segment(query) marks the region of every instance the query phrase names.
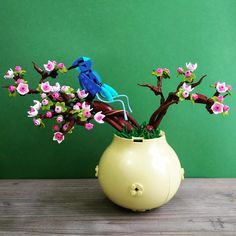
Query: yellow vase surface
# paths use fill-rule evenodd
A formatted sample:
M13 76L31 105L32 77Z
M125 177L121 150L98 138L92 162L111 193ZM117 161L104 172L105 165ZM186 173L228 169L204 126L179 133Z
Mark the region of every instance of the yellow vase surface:
M96 169L99 182L105 194L111 201L120 206L136 211L144 211L159 207L169 201L177 191L184 173L183 169L176 154L167 142L165 137L165 133L161 131L160 137L152 139L135 138L131 139L127 139L114 135L114 138L112 142L104 152Z

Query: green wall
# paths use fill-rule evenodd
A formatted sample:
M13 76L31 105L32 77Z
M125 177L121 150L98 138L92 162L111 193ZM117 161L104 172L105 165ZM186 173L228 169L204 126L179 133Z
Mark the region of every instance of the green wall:
M129 95L133 109L133 113L138 121L146 120L158 104L158 99L146 89L138 87L136 83L145 82L154 83L155 79L149 73L158 66L167 67L172 71L173 79L166 81L164 88L166 92L174 89L178 82L175 76L175 69L189 61L199 63L197 75L208 74L207 78L203 84L199 86L197 91L212 96L212 90L207 86L217 81L226 81L236 88L235 76L236 66L236 0L146 0L85 0L58 1L46 0L6 0L1 2L0 15L1 19L0 30L1 34L0 53L0 72L2 77L7 69L16 65L21 65L28 70L27 80L33 85L37 84L38 76L32 69L32 60L41 65L49 59L53 59L64 62L68 65L79 56L87 56L93 58L94 66L105 82L115 87L118 91ZM0 178L73 178L94 177L94 169L103 151L110 142L114 131L109 125L97 125L92 132L86 132L83 128L79 127L59 145L52 141L52 132L49 128L40 130L34 127L31 119L27 117L26 111L32 103L33 96L21 97L10 99L7 95L7 91L2 89L0 93L0 125ZM232 108L228 117L209 115L203 106L199 105L192 106L190 102L184 102L171 108L162 124L161 128L166 131L168 141L176 151L186 172L186 177L236 177L236 115L235 96L226 100ZM72 71L62 78L60 82L77 87L76 71ZM4 84L3 78L0 85Z

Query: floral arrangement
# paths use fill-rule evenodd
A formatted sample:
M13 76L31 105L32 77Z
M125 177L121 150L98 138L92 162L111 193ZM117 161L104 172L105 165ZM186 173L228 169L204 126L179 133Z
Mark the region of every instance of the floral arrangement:
M194 103L204 104L207 111L211 114L217 114L228 115L230 107L224 104L224 100L226 96L231 95L231 86L223 82L217 82L211 86L214 90L213 95L209 97L205 95L193 92L198 85L202 82L206 75L202 76L196 83L197 78L194 72L197 68L197 64L187 63L185 71L181 66L177 70L177 76L180 81L175 91L169 93L166 99L162 91L162 82L166 79L170 79L170 70L166 68L158 68L151 73L156 77L157 85L147 84L138 84L140 86L149 88L155 95L160 97L160 105L151 115L148 122L140 124L127 112L123 110L117 110L113 108L105 102L98 101L85 89L79 88L75 89L67 85L62 85L58 82L54 83L50 80L57 78L59 74L68 73L71 68L67 69L64 64L49 60L46 64L43 65L44 69L33 63L34 70L40 75L38 86L34 89L30 88L28 83L25 78L27 72L20 66L16 66L14 70L9 69L4 76L5 79L10 81L11 85L4 85L3 87L8 89L9 97L24 96L37 93L41 98L38 100L33 100L33 104L27 113L29 117L33 119L33 124L38 127L45 127L44 120L54 120L54 124L51 129L54 131L53 140L61 143L64 139L66 134L71 133L75 125L83 126L87 130L91 130L94 126L94 122L100 124L107 122L117 130L119 135L126 138L137 137L141 136L148 139L159 137L159 127L162 120L166 114L170 106L188 100ZM125 112L127 119L123 116Z

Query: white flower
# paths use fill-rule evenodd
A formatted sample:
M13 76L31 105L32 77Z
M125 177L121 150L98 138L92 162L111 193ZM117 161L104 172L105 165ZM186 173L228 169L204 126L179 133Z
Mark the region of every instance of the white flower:
M102 111L99 112L98 112L94 115L94 119L96 122L101 124L105 122L103 121L104 117L106 116L102 114Z
M64 139L64 134L60 132L56 132L55 134L54 132L53 140L58 142L60 144Z
M59 92L61 87L59 83L57 82L53 87L52 85L51 91L54 92Z
M41 84L41 90L45 93L51 92L52 87L49 83L48 81L46 82Z
M4 76L5 79L13 79L14 77L14 73L12 69L10 68L6 73Z
M69 88L69 86L67 86L63 85L61 88L61 92L66 93L68 92Z
M192 72L197 69L197 63L193 64L190 62L191 63L186 63L186 68Z
M48 63L46 64L44 64L44 66L45 70L49 72L53 71L55 67L55 63L49 60L48 59Z
M30 109L31 110L26 113L28 113L28 117L34 117L38 115L38 111L35 107L34 109L34 106L31 106Z
M226 86L225 82L223 83L217 82L216 87L217 91L220 93L226 93L224 92L228 91L228 87Z
M90 105L86 104L86 102L83 102L82 105L82 109L86 111L90 111L93 110Z
M182 88L186 91L190 93L192 91L193 91L194 88L191 87L191 85L187 85L185 82L182 86Z
M33 100L34 104L33 108L34 107L37 111L38 110L41 108L41 103L39 101L35 100Z
M81 99L82 99L86 98L89 94L84 91L86 90L82 90L78 89L77 92L78 97Z
M19 83L17 87L17 91L20 95L24 95L28 93L29 91L29 89L28 84L23 83Z

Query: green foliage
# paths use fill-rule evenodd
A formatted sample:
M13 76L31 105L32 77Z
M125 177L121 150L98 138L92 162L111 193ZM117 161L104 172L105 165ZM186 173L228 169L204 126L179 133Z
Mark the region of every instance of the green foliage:
M150 131L147 129L147 125L146 122L143 122L139 128L136 128L136 127L129 131L126 125L121 132L116 132L117 135L123 138L132 139L132 137L143 137L145 139L149 139L158 138L160 135L160 129L156 130L154 129Z

